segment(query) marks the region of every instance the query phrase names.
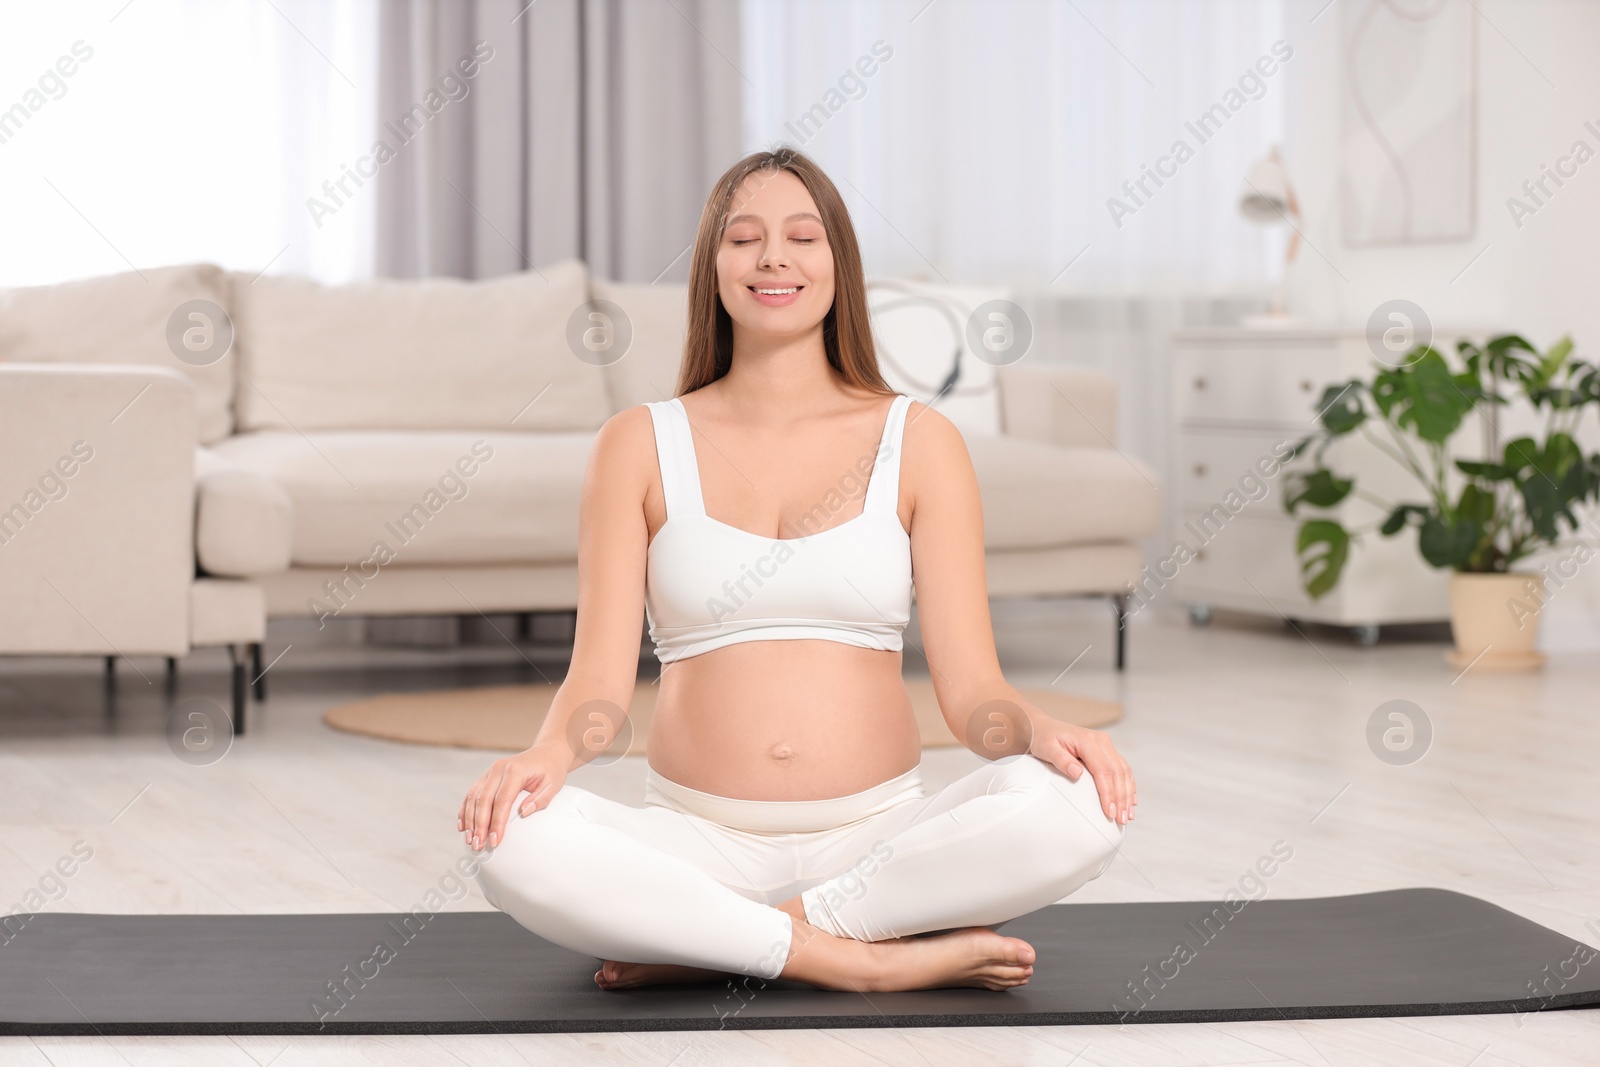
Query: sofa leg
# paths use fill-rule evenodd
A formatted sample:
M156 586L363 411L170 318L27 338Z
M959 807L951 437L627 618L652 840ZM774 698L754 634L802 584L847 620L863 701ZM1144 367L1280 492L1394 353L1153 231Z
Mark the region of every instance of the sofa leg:
M234 736L242 736L245 732L245 713L247 682L244 650L238 645L229 644L228 648L232 667L231 684L232 696L232 726Z
M115 655L104 656L104 672L103 679L105 715L107 719L115 719L117 710L116 705L116 684Z
M1125 594L1111 594L1111 600L1116 619L1116 645L1115 662L1116 670L1120 672L1125 670L1126 654L1127 607L1128 599Z
M253 686L256 701L264 701L266 697L263 663L263 645L258 642L250 645L251 659L250 671L254 679Z

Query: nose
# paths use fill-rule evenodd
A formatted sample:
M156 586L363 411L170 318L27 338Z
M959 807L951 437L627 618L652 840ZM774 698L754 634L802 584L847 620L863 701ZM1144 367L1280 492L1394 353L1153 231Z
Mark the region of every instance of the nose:
M764 246L759 265L763 267L771 267L775 269L783 269L787 267L787 259L784 255L781 247L775 248L770 244Z

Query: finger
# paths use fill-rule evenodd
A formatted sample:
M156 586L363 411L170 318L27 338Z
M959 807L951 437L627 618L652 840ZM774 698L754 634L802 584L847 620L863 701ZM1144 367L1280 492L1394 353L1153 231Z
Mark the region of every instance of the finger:
M508 775L495 796L492 816L490 822L488 841L490 847L495 847L502 840L506 823L509 819L515 798L528 785L524 782L519 782L515 777ZM528 781L538 781L536 777Z
M1107 818L1113 821L1120 821L1121 797L1117 776L1114 769L1106 766L1102 763L1097 769L1090 768L1099 789L1102 805Z
M473 822L476 799L482 787L483 776L482 775L469 787L463 800L459 829L463 831L469 843L471 839L471 829Z
M458 813L458 831L465 832L468 824L470 808L474 791L477 787L476 781L464 794Z
M1114 768L1102 765L1096 776L1096 780L1102 784L1103 795L1109 818L1116 822L1121 823L1121 795L1118 777Z
M545 806L545 794L542 788L535 791L530 791L529 795L523 799L519 807L519 813L525 817Z
M1132 818L1132 798L1131 781L1125 769L1119 770L1118 780L1119 805L1121 813L1121 822L1125 824Z
M1078 758L1079 778L1084 770L1089 773L1094 784L1102 812L1110 819L1113 808L1113 796L1110 791L1111 777L1104 769L1102 762L1093 750L1085 750Z
M472 846L476 849L482 849L492 808L492 797L500 781L505 775L505 768L497 763L485 777L484 787L475 795L472 823Z
M468 797L467 804L466 823L464 830L468 842L473 848L478 847L473 839L478 801L481 791L481 778L479 783L475 783Z

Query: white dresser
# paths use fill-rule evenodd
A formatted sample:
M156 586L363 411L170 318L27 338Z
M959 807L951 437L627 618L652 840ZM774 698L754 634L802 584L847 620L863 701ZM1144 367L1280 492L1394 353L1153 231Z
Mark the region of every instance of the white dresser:
M1295 542L1298 526L1314 509L1291 516L1283 509L1287 482L1280 458L1293 444L1317 429L1315 406L1327 385L1371 376L1377 361L1362 331L1206 329L1173 335L1173 495L1178 539L1193 553L1191 559L1172 545L1144 569L1143 597L1175 598L1199 625L1209 620L1212 607L1353 627L1361 644L1376 642L1381 624L1448 620L1448 571L1430 569L1417 552L1414 528L1387 539L1376 531L1388 510L1358 495L1369 492L1390 503L1427 501L1422 487L1399 464L1367 442L1358 431L1328 449L1328 465L1340 476L1356 476L1356 491L1332 514L1349 530L1373 528L1353 544L1339 584L1315 602L1303 590ZM1310 469L1308 454L1293 464L1296 469ZM1438 339L1434 345L1453 359L1453 338L1447 351ZM1387 431L1376 423L1371 428L1386 441Z

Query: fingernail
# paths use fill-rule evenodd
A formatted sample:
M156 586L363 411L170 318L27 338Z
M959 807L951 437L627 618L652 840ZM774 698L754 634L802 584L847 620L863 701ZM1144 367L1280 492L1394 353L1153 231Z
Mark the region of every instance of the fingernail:
M490 847L494 847L497 843L497 833L492 832L489 836L489 843Z

